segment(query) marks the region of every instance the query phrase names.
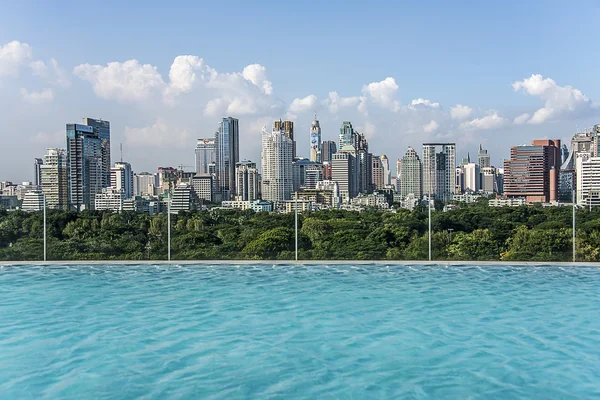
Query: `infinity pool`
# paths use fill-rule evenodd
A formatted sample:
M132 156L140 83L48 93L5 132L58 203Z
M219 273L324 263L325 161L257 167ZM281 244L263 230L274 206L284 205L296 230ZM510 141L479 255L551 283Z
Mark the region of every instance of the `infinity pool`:
M240 266L107 266L49 267L3 266L0 270L0 399L109 399L154 398L361 399L372 398L493 399L588 399L600 396L600 269L548 267L338 266L248 265Z

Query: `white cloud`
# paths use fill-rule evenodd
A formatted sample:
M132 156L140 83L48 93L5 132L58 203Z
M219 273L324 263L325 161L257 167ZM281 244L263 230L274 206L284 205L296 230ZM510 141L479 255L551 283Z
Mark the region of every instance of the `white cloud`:
M376 125L371 122L367 120L368 121L365 121L363 130L365 135L367 139L371 139L375 136L377 132L377 128Z
M369 83L368 85L363 86L363 94L368 95L372 102L378 105L382 108L395 112L400 109L400 104L397 100L393 100L393 98L398 89L398 85L396 84L395 79L391 77L388 77L382 81Z
M411 103L411 107L414 109L418 106L423 106L432 108L436 109L440 107L440 104L437 102L432 102L429 100L421 98L417 98L419 99L413 99Z
M150 126L139 128L135 128L125 127L125 137L126 143L139 146L158 147L173 145L179 146L183 146L189 137L189 133L187 129L181 130L170 127L163 119L159 118L156 123Z
M266 68L259 64L253 64L246 66L242 72L242 76L247 80L251 82L262 90L265 95L272 95L273 91L272 83L267 79Z
M39 76L49 83L55 86L59 86L65 88L69 87L71 83L66 72L59 66L57 61L53 58L49 62L50 66L47 66L46 63L40 60L34 61L30 63L30 67L34 75Z
M459 104L458 104L450 109L451 118L455 120L463 120L469 117L473 111L471 107L465 105Z
M328 98L324 102L325 106L327 106L332 114L336 114L339 110L343 108L357 106L360 101L359 97L341 97L337 92L333 91L334 92L329 92Z
M424 125L423 124L423 129L426 133L430 133L435 131L439 128L439 124L434 120L431 120L430 122Z
M512 86L515 91L523 90L527 94L538 97L544 101L544 106L534 112L530 119L526 120L530 124L540 124L549 120L556 120L570 115L575 116L591 109L593 105L590 99L579 90L569 86L558 86L555 81L549 78L545 78L539 74L534 74L530 77L513 83ZM524 118L518 120L522 123L525 122Z
M39 132L34 136L29 138L28 141L33 144L37 144L46 146L65 147L65 131L57 131L52 133L44 132Z
M17 41L12 41L1 47L0 48L0 75L17 76L22 65L28 63L32 58L32 49L30 45Z
M181 93L186 93L191 91L197 82L205 82L211 79L217 72L205 64L203 59L196 56L188 55L182 55L175 58L170 68L169 77L170 81L165 93L166 98L168 102L172 102L175 96Z
M82 64L74 68L73 73L81 79L88 81L92 84L95 93L100 97L106 99L114 99L121 102L130 102L141 101L147 99L151 92L156 89L161 89L166 85L155 67L149 64L141 64L137 60L133 59L123 63L117 62L111 62L104 66L98 65Z
M529 120L530 115L529 113L525 113L516 117L513 121L514 124L519 125L523 124Z
M290 105L289 112L295 114L305 112L311 110L315 110L318 105L318 98L314 95L310 95L303 98L295 98Z
M23 88L22 88L20 92L23 99L28 102L36 104L53 101L54 97L54 92L50 89L45 89L38 92L34 91L30 92Z
M461 124L460 127L466 129L485 130L498 128L504 125L508 122L505 118L499 116L497 112L493 111L492 113L486 116L481 118L477 118L470 121L466 121Z

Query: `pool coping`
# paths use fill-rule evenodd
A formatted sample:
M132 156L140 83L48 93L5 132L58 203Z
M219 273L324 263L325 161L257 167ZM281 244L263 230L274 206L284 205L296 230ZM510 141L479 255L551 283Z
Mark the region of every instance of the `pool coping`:
M384 265L421 265L426 266L430 265L457 266L556 266L579 267L600 267L600 262L527 262L493 261L429 261L407 260L300 260L296 261L292 260L172 260L170 261L162 260L81 260L79 261L0 261L0 266L58 266L87 265L263 265L267 264L274 265Z

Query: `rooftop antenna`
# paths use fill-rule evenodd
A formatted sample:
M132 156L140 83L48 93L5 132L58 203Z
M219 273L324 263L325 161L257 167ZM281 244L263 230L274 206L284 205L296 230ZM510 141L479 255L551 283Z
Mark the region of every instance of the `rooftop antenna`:
M120 143L120 161L123 162L122 153L122 143Z

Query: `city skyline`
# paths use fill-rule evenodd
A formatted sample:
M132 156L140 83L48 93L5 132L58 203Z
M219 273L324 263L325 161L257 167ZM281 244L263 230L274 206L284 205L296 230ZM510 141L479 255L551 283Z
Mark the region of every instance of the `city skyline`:
M240 147L245 150L243 157L254 160L260 158L261 128L279 119L294 121L297 155L309 158L310 125L316 111L324 140L336 140L342 120L352 121L355 130L366 133L373 154L386 153L392 163L402 157L408 146L418 147L424 141L456 142L459 160L469 152L476 155L479 144L492 151L492 164L499 165L510 156L510 146L545 137L568 140L574 132L597 123L600 88L592 67L597 64L593 38L578 34L568 22L583 14L592 21L599 11L583 0L578 7L536 2L505 7L488 3L480 7L435 3L449 18L442 19L427 5L388 5L385 16L373 7L332 2L317 8L310 2L285 8L236 6L247 17L229 31L213 35L221 5L202 6L201 13L207 21L201 25L193 18L195 5L189 4L190 12L177 14L179 23L171 32L157 22L174 15L171 9L160 15L144 9L145 18L127 18L141 10L129 5L115 5L110 15L94 8L99 17L128 23L96 37L94 53L79 51L88 44L91 32L75 36L63 31L61 21L92 10L91 5L53 7L15 4L4 6L0 21L0 115L4 121L0 136L3 146L0 168L3 180L32 181L31 160L44 154L47 148L62 147L63 123L89 116L111 121L112 153L123 142L124 158L140 171L154 170L153 160L162 165L194 165L189 149L199 138L212 137L215 119L227 114L240 119ZM320 17L313 30L289 29L282 32L267 24L256 28L256 21L284 11L289 28L302 27L313 13ZM364 29L334 36L338 22L361 18ZM271 49L291 44L290 57L274 57ZM352 68L347 68L342 52L352 57ZM135 29L139 38L126 34L125 30ZM428 32L416 33L428 21ZM573 62L585 53L586 63ZM435 62L422 62L435 53ZM495 22L491 28L488 21L493 14ZM525 15L537 15L534 20L525 19ZM531 36L532 42L516 39ZM243 35L251 28L254 35ZM503 23L510 17L514 24Z

